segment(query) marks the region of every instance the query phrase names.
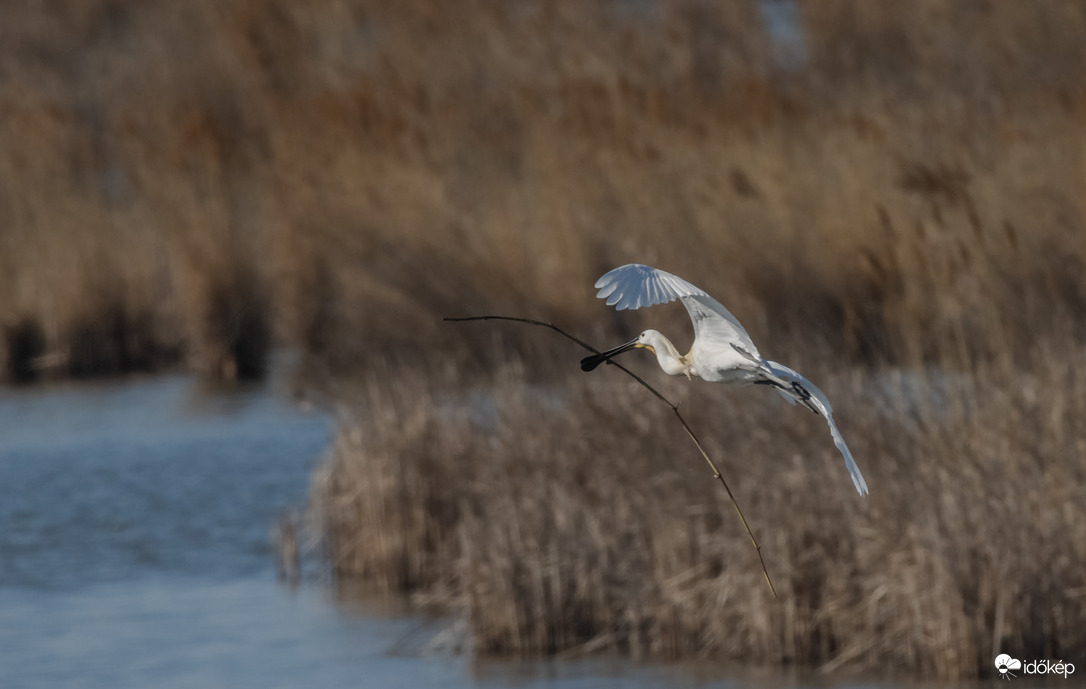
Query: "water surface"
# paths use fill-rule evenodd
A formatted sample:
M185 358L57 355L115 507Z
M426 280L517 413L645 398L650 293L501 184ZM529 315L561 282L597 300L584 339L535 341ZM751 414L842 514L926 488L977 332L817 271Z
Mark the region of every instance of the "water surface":
M300 412L267 387L211 390L184 376L0 390L0 645L0 688L228 687L232 689L294 687L511 687L556 689L816 686L779 675L723 674L720 668L639 665L617 660L515 662L479 661L442 651L437 644L448 623L422 619L399 605L334 594L312 566L300 587L277 581L270 533L285 509L305 505L312 475L330 442L333 424L326 414Z
M0 687L37 688L202 687L555 687L566 689L591 687L706 686L695 674L675 669L648 668L615 661L516 663L476 663L465 657L429 650L443 624L405 614L404 609L341 599L318 579L293 588L277 580L270 534L285 508L304 506L312 474L331 440L331 421L325 414L300 412L264 386L223 391L204 388L187 377L171 377L0 390Z

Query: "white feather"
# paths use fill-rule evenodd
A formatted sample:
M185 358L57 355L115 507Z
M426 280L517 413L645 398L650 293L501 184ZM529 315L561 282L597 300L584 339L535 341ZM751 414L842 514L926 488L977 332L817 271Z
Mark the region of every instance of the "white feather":
M647 265L629 264L609 271L596 282L597 296L619 310L633 309L681 300L690 315L695 331L694 344L689 354L680 356L669 340L655 330L647 330L639 336L637 343L652 346L663 370L674 375L698 376L708 381L736 384L767 383L772 385L792 404L799 402L825 418L836 446L843 456L854 485L861 496L868 494L867 485L833 418L829 400L815 385L792 369L762 357L744 328L730 311L704 291L679 277ZM588 371L607 358L632 347L631 343L610 352L586 358L582 365Z

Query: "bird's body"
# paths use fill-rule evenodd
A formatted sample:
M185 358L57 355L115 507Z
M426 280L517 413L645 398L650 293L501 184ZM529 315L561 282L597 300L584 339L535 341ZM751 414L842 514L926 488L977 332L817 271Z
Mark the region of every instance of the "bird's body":
M737 351L717 349L703 345L699 348L697 340L689 353L681 355L672 342L656 330L648 330L644 332L645 340L641 345L651 350L656 356L661 369L670 375L684 375L688 378L698 377L709 382L719 382L742 385L757 382L758 374L751 361Z
M619 310L632 309L680 300L686 308L694 325L695 339L690 351L683 356L664 335L655 330L647 330L626 345L582 359L582 369L589 371L618 354L633 348L646 348L654 353L662 370L671 375L695 376L707 381L738 385L762 384L772 386L791 404L799 403L826 419L836 446L840 450L857 491L862 495L868 494L867 486L832 417L832 408L826 396L808 380L790 368L762 357L739 321L721 304L699 288L674 275L645 265L629 264L610 271L597 281L598 295Z

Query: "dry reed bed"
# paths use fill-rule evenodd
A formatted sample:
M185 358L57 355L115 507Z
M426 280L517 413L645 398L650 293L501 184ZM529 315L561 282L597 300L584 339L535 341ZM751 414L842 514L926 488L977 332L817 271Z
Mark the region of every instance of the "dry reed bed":
M0 350L11 378L53 361L57 375L153 368L180 359L214 375L257 373L272 342L302 346L327 370L367 369L374 360L426 358L427 339L441 337L436 318L468 303L547 315L586 328L596 314L582 287L614 264L633 259L659 263L732 295L730 303L781 343L812 330L866 360L1021 355L1033 335L1084 321L1082 217L1086 169L1065 143L1083 137L1083 10L1078 2L996 3L976 8L942 0L886 6L852 1L801 4L808 61L793 71L779 64L755 3L623 5L467 3L451 22L438 2L162 2L131 4L103 0L68 6L9 4L0 9L0 327ZM741 264L722 272L720 257L742 257ZM524 355L536 345L513 334Z
M342 420L331 464L317 487L334 569L342 577L360 577L467 620L477 652L530 654L601 650L664 658L693 657L895 672L946 679L971 678L987 670L997 650L1025 657L1073 658L1086 649L1086 545L1081 494L1086 487L1086 440L1079 422L1086 410L1086 378L1053 365L1009 379L996 373L978 380L941 374L814 370L811 374L836 401L837 416L873 490L868 500L858 499L821 420L755 388L738 391L683 381L662 381L722 467L761 542L781 599L773 601L735 511L666 407L618 372L572 373L579 353L558 342L568 361L540 384L524 374L523 363L510 363L469 390L443 388L441 373L403 372L395 380L373 379Z

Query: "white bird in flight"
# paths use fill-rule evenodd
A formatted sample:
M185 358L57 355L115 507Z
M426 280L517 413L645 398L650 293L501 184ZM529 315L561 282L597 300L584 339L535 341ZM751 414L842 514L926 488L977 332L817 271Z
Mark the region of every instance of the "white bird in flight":
M746 331L733 314L705 291L674 275L646 265L628 264L607 272L595 284L598 298L604 298L618 310L633 309L681 300L693 321L695 337L691 350L683 356L662 333L652 329L646 330L629 343L582 359L581 366L584 371L590 371L620 353L636 348L645 348L654 353L663 371L670 375L697 376L707 381L739 385L761 384L773 386L791 405L798 402L826 419L835 444L843 456L847 469L858 492L863 496L868 493L868 487L833 419L831 406L825 395L812 383L795 371L781 364L762 357Z

